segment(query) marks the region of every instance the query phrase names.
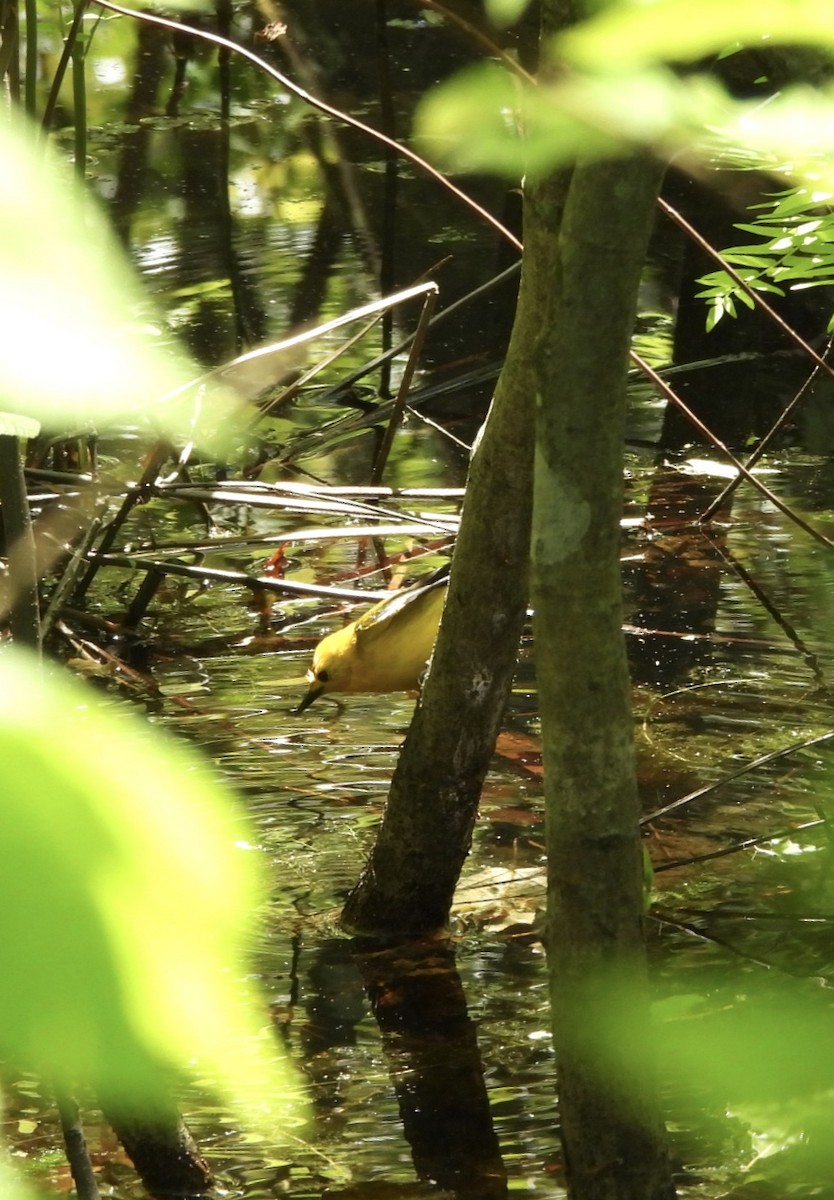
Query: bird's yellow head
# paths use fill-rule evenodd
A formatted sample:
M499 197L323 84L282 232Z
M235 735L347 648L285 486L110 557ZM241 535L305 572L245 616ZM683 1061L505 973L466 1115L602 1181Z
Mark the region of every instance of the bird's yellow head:
M353 662L355 655L353 644L355 638L354 625L345 628L327 636L316 647L311 668L305 673L309 687L307 692L296 709L296 714L303 712L319 697L333 691L351 691L351 678Z

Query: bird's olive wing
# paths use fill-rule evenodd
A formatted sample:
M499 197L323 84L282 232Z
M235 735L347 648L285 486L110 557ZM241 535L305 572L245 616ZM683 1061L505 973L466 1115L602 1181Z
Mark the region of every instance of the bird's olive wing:
M449 565L445 564L429 576L426 583L416 583L393 593L391 599L386 599L376 604L354 623L357 639L367 644L390 627L391 622L405 614L407 610L413 609L415 618L426 601L437 589L445 587L448 581Z

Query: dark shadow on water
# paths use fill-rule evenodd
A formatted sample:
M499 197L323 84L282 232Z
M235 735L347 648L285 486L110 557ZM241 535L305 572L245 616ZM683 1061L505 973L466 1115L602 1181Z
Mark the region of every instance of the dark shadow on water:
M469 1015L452 945L444 941L417 942L377 951L335 939L321 945L309 977L317 992L306 1005L308 1018L302 1038L308 1073L315 1078L314 1103L321 1118L340 1105L338 1080L321 1073L330 1047L351 1045L369 997L382 1037L382 1048L418 1179L466 1200L499 1200L507 1195L507 1176L493 1123L474 1023Z

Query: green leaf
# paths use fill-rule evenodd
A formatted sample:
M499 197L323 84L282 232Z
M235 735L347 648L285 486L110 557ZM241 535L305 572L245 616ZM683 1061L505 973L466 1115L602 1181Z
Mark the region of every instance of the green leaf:
M721 251L722 257L736 267L750 267L757 270L764 269L773 269L776 264L767 247L751 248L740 254L732 249Z
M183 1070L186 1063L255 1112L263 1106L285 1113L290 1088L263 1030L267 1019L246 984L245 939L262 898L255 855L248 847L247 831L229 799L202 762L137 718L105 708L88 688L62 677L42 675L34 659L8 649L0 656L0 771L3 781L0 829L0 935L4 960L0 979L0 1057L72 1087L80 1080L135 1110L158 1103L163 1070Z
M770 209L770 216L775 219L792 217L806 213L822 205L829 205L834 197L834 193L827 191L811 191L805 187L791 189L787 192L780 195L776 201L762 206Z
M719 297L710 305L707 311L706 324L706 331L711 332L716 326L723 316L726 310L726 306L724 300Z
M5 1200L41 1200L34 1192L29 1190L15 1174L10 1164L5 1161L0 1161L0 1195Z
M461 72L451 80L433 89L417 109L416 130L427 152L460 170L487 170L519 180L523 176L534 177L562 162L627 153L628 144L617 131L613 135L596 118L600 102L614 104L613 92L609 97L606 85L580 81L587 91L578 97L542 88L529 89L498 64L480 64ZM636 81L632 120L640 122L641 114L649 115L656 110L656 98L650 84L648 91L643 81ZM586 89L606 86L605 97ZM620 95L618 112L624 109Z
M462 170L487 170L517 178L536 176L563 163L628 153L638 144L665 157L677 152L691 158L712 159L722 155L786 172L813 182L815 194L834 189L834 88L787 87L770 104L735 100L714 77L698 73L681 78L663 66L624 69L617 55L596 73L564 70L564 63L555 59L557 82L528 88L495 63L472 68L432 91L418 110L417 129L429 153ZM662 0L649 11L665 7Z
M661 61L692 61L722 50L733 42L752 47L763 43L808 44L828 48L834 46L834 30L828 0L710 0L700 0L695 10L691 0L658 0L649 4L631 2L610 5L599 15L561 36L558 42L558 55L576 67L607 72L614 63L619 72Z
M143 298L107 223L77 183L67 167L50 154L34 129L9 113L0 126L0 274L3 286L0 290L0 394L6 407L25 413L55 429L76 428L88 421L148 420L173 435L210 437L236 405L234 398L218 389L200 395L202 430L192 431L194 400L172 395L202 372L176 349L161 347L148 302Z
M523 172L524 149L517 117L520 98L519 87L506 70L495 64L483 64L462 71L451 80L433 89L419 106L416 119L418 137L430 153L442 161L452 162L462 170L478 169L490 163L495 172L517 177Z
M40 431L40 425L38 421L15 413L0 412L0 436L9 436L24 439L36 438Z
M485 0L485 10L490 21L499 28L504 28L511 25L518 20L529 6L531 0Z

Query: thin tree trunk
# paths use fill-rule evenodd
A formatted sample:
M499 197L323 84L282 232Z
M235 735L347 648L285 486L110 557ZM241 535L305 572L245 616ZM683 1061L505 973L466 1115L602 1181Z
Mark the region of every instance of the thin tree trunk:
M563 1142L570 1195L577 1200L667 1200L674 1195L652 1077L643 934L643 886L628 670L622 633L619 532L622 503L626 355L633 326L638 286L662 167L642 157L578 166L572 180L560 233L554 319L543 344L536 399L537 434L532 548L537 673L543 732L548 856L548 909L547 946ZM602 1051L618 1041L626 1053L619 1062ZM641 1047L640 1078L633 1070L635 1044Z
M115 1132L150 1195L168 1200L175 1200L179 1197L202 1196L213 1188L214 1181L211 1171L175 1107L171 1105L166 1111L161 1111L154 1118L130 1116L118 1108L103 1106L105 1116Z
M100 1194L84 1134L77 1103L71 1095L58 1086L55 1092L57 1108L59 1112L67 1159L75 1187L77 1200L100 1200Z
M32 522L22 464L19 436L3 433L0 437L0 504L3 532L8 560L8 586L2 590L2 603L9 603L9 618L13 641L22 646L29 646L39 654L41 637L37 558Z
M458 876L470 846L480 794L508 696L527 605L532 478L532 407L536 345L550 312L556 241L567 177L556 173L525 195L525 254L518 308L509 350L480 443L473 457L442 623L429 673L396 768L385 814L370 860L344 907L343 922L349 929L375 936L398 936L436 930L446 924Z

